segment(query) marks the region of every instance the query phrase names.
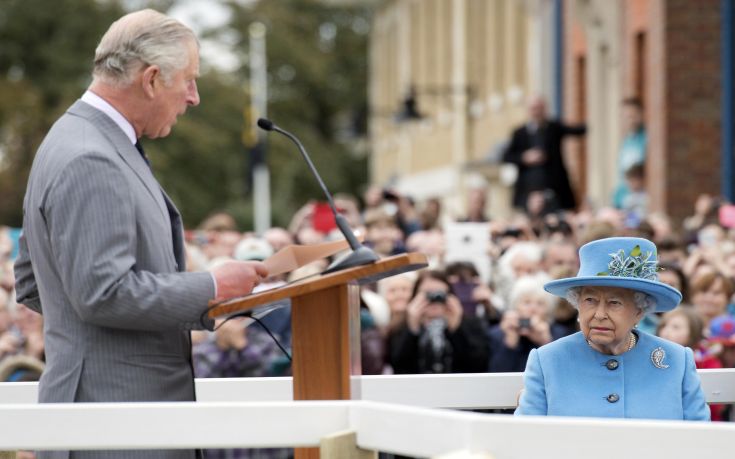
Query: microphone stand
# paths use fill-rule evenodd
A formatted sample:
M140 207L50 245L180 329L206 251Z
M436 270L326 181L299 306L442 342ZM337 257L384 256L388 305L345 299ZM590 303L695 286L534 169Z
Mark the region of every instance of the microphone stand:
M372 250L359 242L352 231L344 216L338 212L335 205L331 194L324 183L301 142L293 134L280 128L269 120L260 118L257 123L260 128L269 131L273 130L289 138L298 148L302 156L307 163L312 173L316 178L327 200L335 219L338 228L348 242L351 252L337 259L322 272L326 274L357 266L369 264L379 260L378 255Z

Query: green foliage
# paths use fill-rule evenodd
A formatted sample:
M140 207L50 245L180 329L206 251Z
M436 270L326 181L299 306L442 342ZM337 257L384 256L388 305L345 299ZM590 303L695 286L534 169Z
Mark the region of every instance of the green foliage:
M367 179L367 160L353 151L349 143L341 142L340 136L350 137L355 134L351 123L367 105L367 34L371 11L364 7L329 7L322 3L311 0L284 0L276 2L263 0L251 9L232 4L233 18L229 32L235 31L240 38L240 48L247 49L247 31L250 24L258 20L267 26L266 40L269 80L269 96L268 115L274 122L298 136L307 148L316 166L330 190L358 194ZM268 139L267 159L271 172L274 224L286 225L292 214L308 200L324 200L323 194L293 144L281 136L271 135ZM246 75L246 65L241 74Z
M51 2L40 0L2 0L0 11L0 197L0 223L20 226L22 219L22 199L33 156L48 129L54 121L83 91L89 82L94 48L109 24L123 13L117 2L101 2L93 0L58 0Z
M204 31L208 37L228 32L238 38L237 49L242 50L243 64L240 71L228 76L210 69L198 81L201 105L190 109L178 122L169 138L144 142L157 177L182 212L188 228L194 226L214 210L226 210L234 214L243 229L252 229L252 199L248 190L248 153L242 144L243 110L247 102L243 89L248 77L246 58L248 25L257 20L266 24L269 77L269 117L302 139L330 190L357 193L367 178L366 158L356 155L347 140L352 136L350 121L366 107L368 9L357 7L330 7L317 1L297 0L261 1L249 7L231 1L232 23L221 30ZM22 199L33 155L53 122L80 96L90 81L95 46L109 25L124 13L123 7L150 7L163 11L176 3L170 0L137 1L91 0L0 0L0 194L0 223L19 226L22 218ZM292 144L272 134L268 139L267 159L271 172L271 191L274 224L285 226L295 211L309 199L324 199L320 189Z

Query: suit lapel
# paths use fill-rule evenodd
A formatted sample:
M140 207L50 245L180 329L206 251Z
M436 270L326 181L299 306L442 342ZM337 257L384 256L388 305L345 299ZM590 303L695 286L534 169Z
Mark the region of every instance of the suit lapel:
M107 137L114 146L118 154L123 160L134 172L148 191L150 195L156 203L159 210L164 217L168 219L169 213L165 202L162 195L160 186L146 163L138 151L118 125L102 112L81 101L78 101L67 110L72 114L88 119L91 123L98 127L103 134Z

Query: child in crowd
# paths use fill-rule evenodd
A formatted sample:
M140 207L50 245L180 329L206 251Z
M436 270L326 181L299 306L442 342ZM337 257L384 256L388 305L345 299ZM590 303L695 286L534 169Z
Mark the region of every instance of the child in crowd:
M685 305L663 314L656 331L656 335L686 347L691 348L694 352L695 362L697 369L710 369L723 367L720 361L703 343L704 322L696 311L691 306ZM722 420L722 412L726 405L710 404L711 420L716 421Z
M711 321L709 331L708 346L712 353L717 356L722 368L735 368L735 318L729 315L723 315L715 318ZM725 405L720 405L721 410L717 419L713 418L713 420L726 421L731 422L735 421L735 411L733 403Z
M684 305L676 308L664 314L661 319L656 330L656 335L684 346L690 348L694 351L696 367L701 369L722 368L719 360L702 346L704 324L698 313L690 306Z

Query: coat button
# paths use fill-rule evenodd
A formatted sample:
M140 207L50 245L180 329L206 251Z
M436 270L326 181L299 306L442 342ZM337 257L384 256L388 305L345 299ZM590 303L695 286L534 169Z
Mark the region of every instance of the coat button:
M619 364L619 362L618 361L614 359L609 359L605 364L608 370L615 370L618 368Z
M619 395L615 393L613 393L607 396L607 401L610 403L615 403L619 401Z

